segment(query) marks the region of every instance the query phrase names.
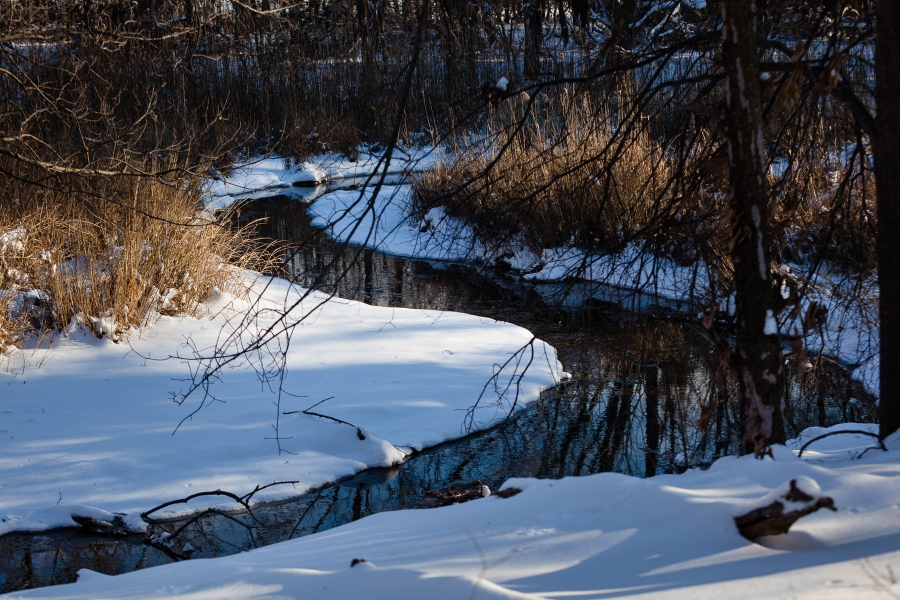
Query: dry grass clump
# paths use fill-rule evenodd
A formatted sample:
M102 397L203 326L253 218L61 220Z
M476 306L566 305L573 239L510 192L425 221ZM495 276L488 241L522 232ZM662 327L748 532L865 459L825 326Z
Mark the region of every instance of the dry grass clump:
M664 147L651 137L648 126L618 130L608 110L598 108L586 94L576 95L564 90L560 98L532 100L523 94L494 109L487 133L474 141L464 141L438 161L437 168L414 179L415 212L423 214L435 206L445 206L447 214L464 219L481 240L500 244L515 239L536 251L569 244L592 251L615 251L631 240L673 203L672 160ZM622 101L618 110L628 110Z
M461 219L488 248L501 249L511 242L522 243L538 255L544 249L571 245L587 252L615 254L633 242L652 253L689 266L703 259L729 278L728 246L731 236L729 221L727 155L715 132L681 114L658 113L650 119L639 116L634 93L625 88L612 96L608 105L600 106L587 94L575 94L562 88L557 96L530 98L521 93L493 108L484 132L456 141L456 146L439 157L435 169L415 177L413 217L420 220L431 208L444 205L446 214ZM802 264L825 260L849 273L871 274L875 271L876 201L870 151L838 125L823 119L775 140L767 150L772 162L769 178L774 244L780 260ZM676 124L684 125L684 132L662 143L655 133L674 129Z
M0 350L6 351L29 335L64 329L73 320L100 336L108 336L115 341L127 328L144 326L154 314L195 314L215 288L241 294L243 281L239 268L265 269L274 255L254 241L251 228L228 227L228 214L214 221L198 219L199 195L195 186L172 186L149 180L120 181L104 184L102 192L87 199L50 191L40 199L7 198L0 202Z
M854 144L847 143L844 148L829 146L806 148L805 154L780 161L769 177L775 209L775 232L784 260L801 264L819 259L823 259L849 273L874 274L877 264L876 246L873 242L878 234L876 211L877 206L874 175L869 148L856 148Z

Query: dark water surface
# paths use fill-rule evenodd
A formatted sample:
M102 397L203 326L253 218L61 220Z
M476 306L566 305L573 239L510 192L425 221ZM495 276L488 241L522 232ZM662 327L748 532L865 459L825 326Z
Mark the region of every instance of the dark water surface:
M573 378L500 426L421 452L397 468L369 470L286 503L256 508L253 515L205 516L174 538L161 541L160 534L179 528L177 521L151 528L150 535L110 536L71 530L0 537L0 592L70 582L82 567L112 575L178 560L189 544L191 558L222 556L332 528L376 512L436 505L432 491L446 488L471 489L483 483L495 488L510 477L564 477L611 471L646 476L703 465L736 450L735 423L739 420L730 384L715 375L720 359L700 334L663 308L641 298L642 316L621 310L617 291L598 286L566 288L557 284L521 285L488 269L398 259L360 248L341 248L310 227L302 199L321 192L292 189L289 196L259 199L242 211L241 219L266 217L261 233L274 239L298 241L297 248L285 252L290 275L300 284L377 305L462 311L517 323L557 348L560 359ZM866 403L849 400L862 395L847 379L822 367L789 382L789 435L809 426L866 418ZM573 292L562 309L557 301L562 292Z

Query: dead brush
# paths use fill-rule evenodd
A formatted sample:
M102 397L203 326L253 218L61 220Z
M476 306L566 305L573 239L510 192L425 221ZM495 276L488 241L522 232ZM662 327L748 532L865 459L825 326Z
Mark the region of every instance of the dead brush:
M155 314L197 314L215 288L243 296L247 291L242 269L269 270L276 256L272 248L254 240L252 224L239 228L228 226L229 214L210 221L198 218L199 194L196 185L185 187L168 185L147 179L106 184L102 193L89 199L65 197L62 193L0 212L0 235L11 241L1 254L3 271L0 275L0 337L6 350L29 334L63 329L74 319L97 335L115 339L128 328L145 326Z
M649 127L633 128L626 132L617 130L609 111L597 105L586 95L564 90L558 98L533 100L521 95L494 109L484 135L458 141L453 149L439 157L435 169L414 178L414 213L419 217L435 206L445 206L446 214L463 219L484 242L501 244L515 239L535 251L569 244L594 251L613 251L657 217L661 206L671 203L674 194L667 184L671 178L671 165L665 147L651 139Z
M811 137L801 155L777 164L777 168L770 170L769 181L774 199L776 221L775 230L785 260L801 263L821 258L849 273L873 274L876 268L876 247L872 240L877 239L876 198L874 173L869 166L871 158L868 148L855 148L851 151L833 146L812 147L815 138Z

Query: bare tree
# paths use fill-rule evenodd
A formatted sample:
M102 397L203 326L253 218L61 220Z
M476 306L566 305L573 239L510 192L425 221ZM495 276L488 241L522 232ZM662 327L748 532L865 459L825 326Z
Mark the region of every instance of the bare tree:
M525 4L525 75L532 78L537 77L541 71L541 57L543 50L543 27L545 4L545 0L531 0Z
M731 181L730 222L730 251L734 269L736 300L737 335L733 356L739 384L742 428L741 453L762 453L770 443L784 443L783 400L783 360L775 316L778 312L775 302L770 264L769 203L765 180L765 151L756 23L757 16L753 0L727 0L722 2L723 60L727 78L726 111L726 134Z
M607 32L589 67L576 77L543 78L499 95L501 101L522 104L520 90L531 98L477 169L463 164L459 177L435 177L434 194L420 193L424 208L443 204L488 241L526 239L537 252L571 243L584 252L584 260L568 272L569 277L590 279L597 265L626 250L636 252L617 264L634 272L667 260L705 266L714 298L698 293L691 302L736 297L736 313L709 311L709 335L730 367L742 415L740 452L762 454L770 444L784 442L785 354L801 373L809 362L804 343L820 333L828 320L825 309L813 300L815 287L840 286L842 309L863 312L874 269L871 251L861 240L872 238L871 109L871 11L868 3L854 0L818 6L799 2L762 3L723 0L720 12L680 9L682 4L608 2L598 20ZM810 190L805 184L827 172L835 183ZM853 363L832 354L821 341L818 360ZM824 391L820 391L820 419L825 419ZM587 110L594 110L593 124L580 116ZM655 148L647 140L659 139L666 148ZM589 98L583 105L571 98Z
M878 250L878 263L880 294L881 357L880 370L880 434L883 439L900 428L900 347L895 342L900 334L900 238L897 234L900 230L900 170L896 169L900 156L900 76L900 40L897 35L897 28L900 23L900 6L895 2L882 0L877 3L877 38L876 45L877 77L876 90L878 111L875 138L875 159L878 200L879 243Z

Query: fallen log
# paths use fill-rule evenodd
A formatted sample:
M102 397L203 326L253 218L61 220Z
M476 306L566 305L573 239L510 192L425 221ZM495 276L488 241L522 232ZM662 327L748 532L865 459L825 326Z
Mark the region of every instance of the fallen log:
M124 520L122 515L116 514L111 521L101 519L88 516L73 514L70 518L81 527L88 531L96 533L120 536L125 536L137 533L129 529Z
M789 482L787 491L777 490L760 501L762 506L734 518L739 531L744 537L752 541L760 537L787 533L791 526L799 519L820 509L837 510L832 498L822 495L818 484L810 478L793 479Z
M520 493L522 489L511 487L493 493L480 479L473 482L458 484L435 490L429 490L425 492L425 497L417 504L417 508L434 508L456 504L494 495L503 498L508 498Z

